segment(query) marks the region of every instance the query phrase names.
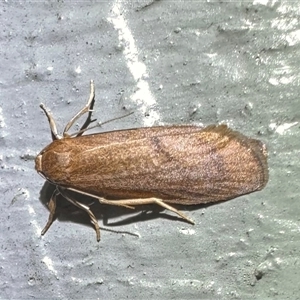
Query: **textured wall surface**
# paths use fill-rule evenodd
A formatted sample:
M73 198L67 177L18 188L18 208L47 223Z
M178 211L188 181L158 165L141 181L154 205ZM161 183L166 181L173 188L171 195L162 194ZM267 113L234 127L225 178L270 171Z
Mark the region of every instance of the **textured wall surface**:
M121 299L210 299L275 299L299 299L300 211L299 187L300 165L299 155L300 139L299 128L300 108L299 93L300 29L299 25L300 5L294 2L261 0L246 3L207 1L150 1L127 1L39 1L2 1L0 5L1 28L0 52L0 191L2 196L0 207L1 253L0 268L0 298ZM103 229L100 243L96 242L95 233L86 215L60 198L57 219L43 238L40 233L48 218L47 202L52 188L34 171L34 158L51 140L47 119L39 108L41 101L51 110L61 133L68 120L88 101L90 79L94 79L96 87L96 99L94 117L103 122L134 110L134 115L103 125L98 131L105 131L162 124L194 124L205 125L223 123L247 135L264 141L268 145L270 180L265 190L207 207L178 207L196 222L194 226L187 224L169 212L155 209L130 211L123 208L91 205Z

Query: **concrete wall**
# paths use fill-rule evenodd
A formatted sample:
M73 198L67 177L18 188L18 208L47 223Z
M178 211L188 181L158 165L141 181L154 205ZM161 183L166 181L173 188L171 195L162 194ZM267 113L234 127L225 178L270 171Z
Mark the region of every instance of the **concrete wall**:
M282 1L225 2L209 1L121 1L2 1L0 5L1 27L0 54L0 188L1 194L0 227L1 233L0 298L121 299L274 299L299 299L299 251L300 247L299 162L299 119L300 115L299 86L300 35L299 25L300 5L294 2ZM154 206L146 211L139 209L135 211L93 204L91 208L95 213L101 226L119 233L102 230L101 243L96 242L95 233L86 215L59 197L57 219L44 237L39 235L48 218L47 202L52 190L34 170L34 158L51 140L47 119L39 108L41 101L51 110L61 132L67 122L85 103L89 94L89 79L94 79L96 86L96 99L94 117L101 122L134 111L132 115L105 125L97 131L103 131L156 125L179 124L193 124L204 125L223 123L247 135L264 141L268 145L270 181L264 190L216 205L204 207L178 207L196 222L195 226L189 225L167 211L158 211Z

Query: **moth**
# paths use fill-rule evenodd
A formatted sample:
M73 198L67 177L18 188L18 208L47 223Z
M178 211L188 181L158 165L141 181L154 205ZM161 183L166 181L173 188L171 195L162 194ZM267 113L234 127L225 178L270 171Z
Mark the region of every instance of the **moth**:
M96 232L97 241L100 241L100 229L96 218L88 206L80 202L80 195L87 195L104 204L133 208L138 205L155 204L173 212L188 222L194 224L192 220L171 205L194 205L222 201L263 189L268 181L267 151L265 145L261 141L247 137L240 133L230 129L225 125L212 125L203 128L195 125L173 126L164 126L114 131L94 134L84 134L88 127L88 117L82 129L73 135L69 135L68 131L80 117L87 113L90 115L95 95L94 81L90 82L90 94L87 104L67 123L62 136L58 135L55 122L51 114L42 103L40 106L48 118L53 141L38 154L35 160L35 168L40 175L53 184L56 188L48 204L50 213L47 224L42 231L42 235L46 233L53 221L56 208L56 198L60 194L70 202L88 214ZM77 192L76 200L71 192Z

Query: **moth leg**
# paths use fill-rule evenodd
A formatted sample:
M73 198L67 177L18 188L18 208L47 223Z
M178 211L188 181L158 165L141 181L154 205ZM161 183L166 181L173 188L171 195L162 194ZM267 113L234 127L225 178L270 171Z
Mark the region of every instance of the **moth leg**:
M60 189L59 190L59 191L62 195L65 198L74 205L88 213L91 222L94 226L96 231L96 236L98 243L100 240L100 228L97 220L95 216L88 206L85 205L71 198L64 190Z
M55 140L61 139L61 138L58 134L56 125L54 119L52 115L47 109L43 103L42 104L41 102L40 107L44 112L46 115L47 116L50 127L52 138L53 142Z
M110 205L126 207L127 208L134 209L134 206L138 205L155 204L156 204L175 213L187 221L192 224L195 224L194 221L189 218L178 210L164 202L162 199L156 198L140 198L136 199L116 200L108 200L104 198L85 192L76 189L70 188L66 189L72 191L89 196L96 199L101 203Z
M86 113L90 113L88 117L87 116L87 121L85 122L78 135L81 135L87 127L89 122L88 121L92 112L91 107L93 106L93 102L95 97L95 94L94 83L92 79L90 82L90 95L87 104L74 116L71 119L67 124L63 132L63 135L64 137L68 136L67 132L80 117Z
M105 204L125 207L130 209L134 209L134 206L139 205L156 204L163 207L164 208L173 212L181 217L190 223L194 225L195 223L194 221L178 210L164 202L162 199L156 198L140 198L136 199L116 200L108 200L104 198L85 192L75 189L71 188L67 188L67 190L73 191L81 194L89 196L98 200L100 203Z
M53 222L54 217L56 208L56 198L60 193L56 188L52 195L48 204L48 209L49 207L50 212L47 223L41 233L41 235L44 235L50 227Z
M108 201L107 205L108 204L111 205L120 206L131 209L135 209L135 208L129 205L124 204L120 204L120 202L119 200L113 201L106 200L105 198L99 197L95 195L85 192L75 189L71 188L67 188L67 190L76 192L77 193L91 197L97 199L99 202L104 204L105 202L103 201Z
M194 221L189 218L178 210L171 206L165 203L162 199L156 198L141 198L135 199L117 200L113 201L104 199L105 198L98 198L99 202L105 204L128 207L129 206L143 205L150 204L156 204L162 207L175 213L187 221L192 224L195 224Z

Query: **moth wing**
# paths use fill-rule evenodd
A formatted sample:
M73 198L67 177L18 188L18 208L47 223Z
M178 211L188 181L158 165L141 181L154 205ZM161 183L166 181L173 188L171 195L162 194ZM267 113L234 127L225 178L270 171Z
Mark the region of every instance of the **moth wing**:
M138 129L131 135L125 132L127 142L124 142L122 133L118 132L119 137L116 137L109 142L81 151L76 159L82 162L68 171L71 176L70 181L75 188L109 198L121 198L154 197L162 198L169 202L176 202L184 200L187 204L202 203L229 199L261 188L266 184L267 178L266 158L263 152L262 143L244 136L229 129L224 125L210 126L204 129L192 126L172 128L168 130L164 127L157 127L154 131L149 129L145 131Z

